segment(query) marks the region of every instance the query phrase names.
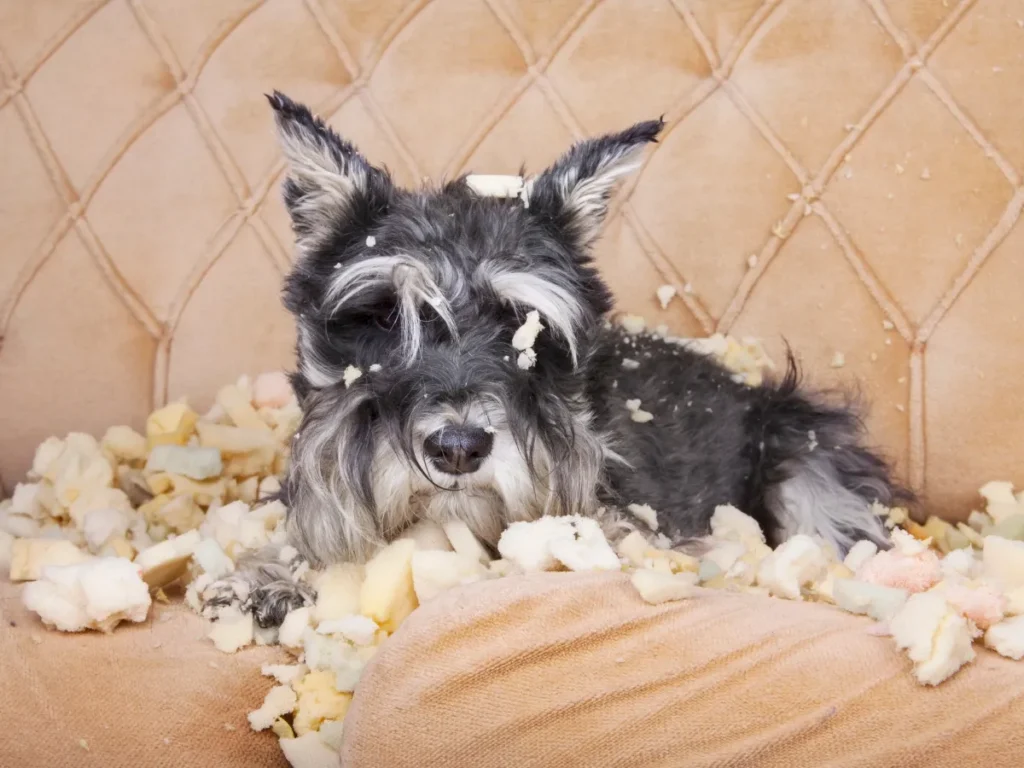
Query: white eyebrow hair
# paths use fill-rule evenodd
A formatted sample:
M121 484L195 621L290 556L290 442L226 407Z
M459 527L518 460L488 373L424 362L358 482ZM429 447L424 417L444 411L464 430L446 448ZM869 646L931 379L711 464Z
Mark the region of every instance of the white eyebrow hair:
M337 270L331 279L331 284L325 295L324 309L333 315L358 295L369 289L383 287L394 292L398 300L403 349L407 360L412 361L419 355L422 343L422 326L419 310L424 303L429 304L443 321L454 338L458 339L458 331L450 305L426 265L406 254L375 256L360 260Z
M578 354L576 334L583 317L582 309L574 293L543 273L533 273L513 270L492 264L481 266L482 273L499 296L506 301L527 306L537 310L546 320L552 329L565 340L568 345L574 368L578 363Z

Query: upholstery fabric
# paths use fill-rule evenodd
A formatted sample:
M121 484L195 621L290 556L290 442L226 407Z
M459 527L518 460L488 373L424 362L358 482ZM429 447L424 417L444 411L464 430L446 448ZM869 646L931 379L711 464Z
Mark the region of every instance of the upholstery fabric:
M0 581L0 714L7 724L0 740L0 765L9 768L135 768L288 768L275 736L252 733L245 715L259 706L273 682L260 675L261 663L290 663L290 657L280 648L250 648L231 656L218 652L205 637L210 625L178 601L170 605L154 605L145 624L119 626L110 636L92 632L73 635L48 630L21 603L22 585L9 583L5 575Z
M999 478L1024 482L1021 315L1024 187L1024 15L1022 0L144 0L0 0L0 475L9 490L27 469L34 446L50 434L140 424L150 408L186 394L201 408L220 384L238 374L291 364L293 327L278 301L279 283L291 259L290 234L278 191L282 170L263 93L275 87L311 105L404 183L476 172L539 170L574 140L664 113L665 136L618 198L599 249L600 263L624 308L690 336L715 330L764 337L778 357L784 336L799 352L814 383L857 382L873 406L869 426L908 480L943 514L965 517L982 481ZM665 282L679 287L681 296L662 311L653 294ZM837 351L846 357L843 368L829 367Z
M873 622L822 606L705 590L689 601L653 607L642 603L624 575L544 574L476 584L440 596L416 610L369 664L347 717L340 764L346 768L443 768L747 766L793 768L828 766L1019 766L1024 743L1024 666L979 649L979 658L936 689L922 688L912 680L909 663L889 639L866 632ZM247 649L226 657L202 639L205 623L179 604L156 607L146 624L119 627L113 635L62 635L44 630L20 604L19 587L3 582L0 587L0 713L5 725L0 764L25 768L74 765L78 768L287 768L274 736L249 732L244 714L257 707L272 682L258 676L260 662L280 663L284 654L276 649Z
M705 590L691 600L654 606L643 603L624 574L545 574L471 586L447 593L419 608L381 650L363 678L346 720L341 757L344 768L443 766L447 768L500 768L522 766L667 768L713 766L812 768L827 766L959 768L973 763L1002 768L1018 767L1024 742L1024 666L984 650L976 661L937 688L922 688L911 678L910 663L890 639L867 633L873 622L825 606Z

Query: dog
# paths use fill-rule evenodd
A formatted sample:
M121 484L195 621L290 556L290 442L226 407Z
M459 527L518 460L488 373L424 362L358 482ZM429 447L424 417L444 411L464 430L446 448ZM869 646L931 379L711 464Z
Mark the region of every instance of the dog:
M491 549L509 523L551 515L596 516L612 542L637 529L651 537L650 527L629 512L629 504L646 504L656 510L661 532L677 548L707 536L714 507L731 503L758 521L772 546L799 532L819 536L841 555L859 538L885 545L888 536L871 504L909 503L913 495L894 480L885 459L864 445L861 419L850 401L837 404L803 388L792 354L781 378L747 387L711 357L656 334L631 335L608 322L612 296L590 256L618 182L638 167L643 153L663 128L662 120L643 121L619 133L579 142L511 198L479 195L463 177L436 187L404 190L305 107L276 92L269 97L288 169L283 191L298 251L282 295L297 324L297 371L290 377L303 412L284 489L290 545L313 567L364 560L420 520L461 520ZM296 564L256 557L222 592L223 602L243 594L262 627L278 625L288 610L313 599L310 591L290 578ZM534 311L541 328L527 353L513 345L514 337ZM654 419L638 422L626 402L635 398Z

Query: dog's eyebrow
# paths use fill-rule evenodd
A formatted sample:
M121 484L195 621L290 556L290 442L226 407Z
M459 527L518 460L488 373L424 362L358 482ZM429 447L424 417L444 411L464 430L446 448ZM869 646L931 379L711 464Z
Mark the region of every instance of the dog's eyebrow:
M331 277L330 286L325 295L323 311L334 315L357 296L367 290L382 288L393 291L398 299L402 342L407 358L411 361L418 356L422 342L422 331L419 310L423 304L429 304L443 321L454 338L458 339L458 330L450 305L427 266L410 256L402 254L367 257L337 270Z
M479 274L488 281L499 297L506 301L527 306L538 311L552 328L567 341L574 367L578 362L576 332L582 321L583 311L573 291L559 284L559 275L518 271L493 264L480 266Z

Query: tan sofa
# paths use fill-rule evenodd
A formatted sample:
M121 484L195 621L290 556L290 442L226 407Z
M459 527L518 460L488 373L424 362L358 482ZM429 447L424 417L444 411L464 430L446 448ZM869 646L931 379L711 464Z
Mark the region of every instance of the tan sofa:
M1024 226L1018 219L1024 200L1024 6L1017 0L377 0L54 0L0 3L0 484L10 490L28 467L35 444L51 434L140 423L152 406L186 394L201 408L219 385L240 373L290 365L293 329L277 298L291 256L289 227L277 191L282 170L263 93L276 88L316 107L338 129L403 181L540 167L575 139L664 113L665 136L621 194L599 248L600 263L623 308L690 335L719 331L763 337L777 354L786 337L820 385L857 381L874 407L868 422L875 436L935 512L962 519L986 479L1024 480L1022 373L1024 369ZM194 622L181 618L109 637L48 637L37 649L12 589L4 584L3 675L20 681L19 696L41 696L41 718L68 702L48 661L79 653L117 659L114 643L141 657L128 668L104 667L122 688L146 692L128 710L134 731L170 716L180 729L152 749L197 743L189 765L277 764L274 744L220 730L196 737L198 711L243 711L252 704L256 672L239 658L211 671ZM90 708L65 734L78 765L151 764L148 742L126 753L125 738L89 732L108 749L86 752L77 743L100 712ZM901 714L938 713L955 697L906 689ZM53 742L30 741L10 765L57 765ZM710 676L706 695L771 696ZM366 685L377 691L407 677L380 662ZM843 616L824 630L862 644L861 625ZM653 294L664 282L677 286L681 296L662 311ZM831 719L829 753L843 762L843 728ZM138 637L146 630L177 639L150 653ZM678 765L663 751L657 760L606 760L607 765ZM403 708L382 696L380 716L400 725ZM501 765L500 740L485 743L490 761L444 764ZM436 726L414 718L416 738L437 739ZM993 737L980 724L969 742L990 749ZM85 703L101 700L95 687L70 690ZM867 664L896 659L889 645ZM778 605L750 607L767 621ZM244 751L255 742L268 748L260 758ZM474 643L500 641L479 628ZM701 624L700 634L718 635L717 624ZM227 751L207 761L211 742ZM978 691L993 681L973 673ZM994 660L996 677L1014 674ZM353 737L355 751L373 742Z

